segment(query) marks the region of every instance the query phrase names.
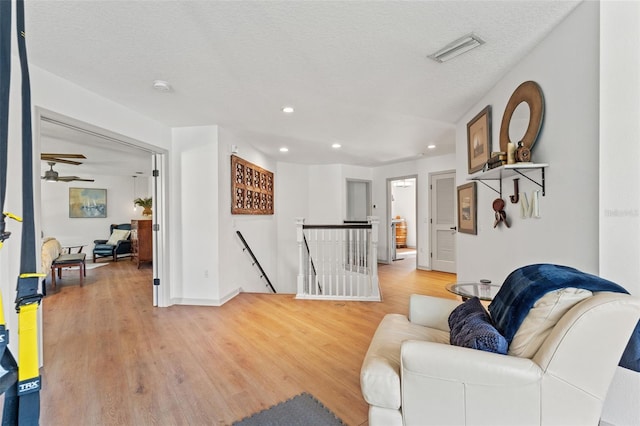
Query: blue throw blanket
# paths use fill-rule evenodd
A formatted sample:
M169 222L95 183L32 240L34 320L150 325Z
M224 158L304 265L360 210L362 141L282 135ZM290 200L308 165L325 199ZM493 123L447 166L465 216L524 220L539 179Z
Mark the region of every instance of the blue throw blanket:
M521 324L537 300L549 292L563 288L571 287L598 292L602 291L628 293L624 288L614 283L596 276L582 272L570 267L548 264L534 264L517 269L507 277L498 293L489 306L489 311L497 328L510 344ZM635 371L640 372L640 321L634 331L619 364L622 367Z

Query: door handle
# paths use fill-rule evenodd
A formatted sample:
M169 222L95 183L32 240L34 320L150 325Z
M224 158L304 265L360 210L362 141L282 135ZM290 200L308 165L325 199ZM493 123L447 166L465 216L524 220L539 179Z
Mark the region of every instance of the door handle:
M452 230L457 231L457 227L455 226L451 227L450 226L450 230Z

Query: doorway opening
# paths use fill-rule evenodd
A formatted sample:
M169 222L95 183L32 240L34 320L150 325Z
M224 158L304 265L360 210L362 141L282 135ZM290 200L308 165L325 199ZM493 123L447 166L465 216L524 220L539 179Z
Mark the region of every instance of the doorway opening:
M388 227L389 231L388 245L389 249L388 258L391 262L398 261L406 261L412 263L412 269L417 269L417 261L419 226L417 218L417 186L418 180L417 175L406 176L388 179L388 193L387 197L388 203L389 220Z
M40 170L44 176L47 169L54 169L56 179L51 182L42 179L42 185L36 185L37 230L44 236L56 237L64 245L82 245L88 261L92 258L93 240L109 238L110 224L129 223L133 220L144 219L141 208L135 209L134 199L142 197L153 197L152 231L152 278L150 282L154 306L166 306L168 292L165 285L164 243L163 233L165 188L164 181L164 150L130 138L42 108L36 108L36 133L34 155L48 160L42 160ZM100 189L105 196L104 211L92 218L72 218L69 213L71 204L69 197L70 189ZM64 155L84 156L65 162ZM55 160L49 160L49 154L59 155Z

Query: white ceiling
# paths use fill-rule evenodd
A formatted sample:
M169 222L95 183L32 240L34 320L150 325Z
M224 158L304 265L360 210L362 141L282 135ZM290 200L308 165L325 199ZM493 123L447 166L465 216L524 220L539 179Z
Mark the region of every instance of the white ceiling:
M53 168L61 176L77 176L81 178L91 179L100 176L141 176L150 177L152 169L152 160L150 152L133 147L119 135L103 133L97 133L89 129L80 129L71 126L63 125L58 122L42 119L39 124L41 149L41 153L72 154L83 154L87 159L76 160L82 163L81 165L72 165L61 163L56 163ZM50 166L47 162L41 161L41 177Z
M26 1L29 62L169 126L221 125L234 129L244 140L270 156L290 162L376 165L429 155L439 155L455 151L454 125L515 63L527 53L580 2L574 1L159 1ZM472 32L484 39L487 44L442 65L426 57L455 39ZM169 93L156 92L151 86L154 79L168 80L175 89ZM280 111L283 105L294 105L296 112L287 116ZM343 145L339 151L330 149L335 141ZM285 155L278 151L281 145L290 148ZM437 149L427 150L428 144L437 144Z

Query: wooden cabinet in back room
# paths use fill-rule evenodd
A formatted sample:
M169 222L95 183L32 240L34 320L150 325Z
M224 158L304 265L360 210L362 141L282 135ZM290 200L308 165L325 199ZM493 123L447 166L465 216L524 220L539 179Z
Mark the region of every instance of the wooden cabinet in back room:
M131 220L131 232L132 256L133 260L137 262L137 267L139 268L141 262L152 262L153 258L152 237L152 220Z

